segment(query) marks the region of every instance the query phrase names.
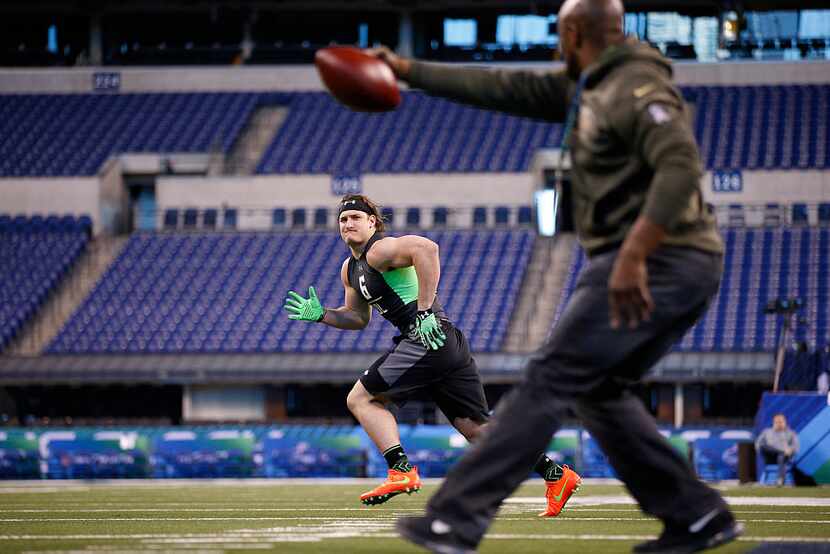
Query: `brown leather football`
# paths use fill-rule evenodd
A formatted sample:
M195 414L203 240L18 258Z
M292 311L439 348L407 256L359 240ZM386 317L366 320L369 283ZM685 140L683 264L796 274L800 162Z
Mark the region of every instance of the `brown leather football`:
M359 48L344 46L322 48L315 53L315 64L323 82L333 96L341 103L356 111L381 112L395 109L401 101L401 97L396 78L390 67L380 60L367 54Z

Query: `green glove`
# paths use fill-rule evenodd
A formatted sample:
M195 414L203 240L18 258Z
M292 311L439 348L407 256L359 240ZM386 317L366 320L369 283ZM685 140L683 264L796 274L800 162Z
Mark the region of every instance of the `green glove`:
M284 309L290 313L289 319L297 320L318 322L322 320L325 314L325 310L318 299L315 289L312 285L308 291L310 297L307 299L293 291L288 291L288 296L285 300Z
M430 308L426 310L418 311L416 318L416 328L418 336L424 346L428 349L437 350L444 346L444 341L446 336L442 329L439 321Z

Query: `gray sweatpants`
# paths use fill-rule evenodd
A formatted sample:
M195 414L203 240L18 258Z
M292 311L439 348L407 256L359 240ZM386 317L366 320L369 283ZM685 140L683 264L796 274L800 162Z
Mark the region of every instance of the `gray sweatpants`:
M669 526L687 526L715 508L726 506L720 495L697 479L689 465L658 431L656 423L639 400L628 391L628 386L642 377L699 318L717 290L722 270L722 256L693 249L662 247L648 259L649 287L656 306L649 321L632 330L610 328L607 283L617 251L594 256L578 281L577 287L560 319L543 347L529 359L523 381L500 402L488 431L451 470L439 491L429 501L426 513L450 523L461 537L478 544L501 504L528 475L534 463L561 425L563 410L570 404L605 452L615 470L644 511L661 519Z

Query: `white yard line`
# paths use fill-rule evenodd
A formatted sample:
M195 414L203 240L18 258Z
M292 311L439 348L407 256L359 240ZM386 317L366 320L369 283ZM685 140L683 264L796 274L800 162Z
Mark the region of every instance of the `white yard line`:
M141 513L170 512L314 512L318 511L335 512L364 512L375 511L380 508L374 507L334 508L254 508L240 507L226 508L180 508L176 507L166 508L121 508L119 504L112 508L42 508L34 509L28 508L22 509L6 508L0 509L0 513L110 513L114 511L121 512L137 512ZM395 508L396 511L407 512L422 512L422 508ZM380 509L386 511L389 507Z
M196 543L216 542L219 538L223 543L272 540L279 543L282 539L282 535L252 537L248 539L239 536L219 534L189 535L127 534L109 534L47 535L0 535L0 540L115 540L141 540L155 544L174 541ZM551 533L537 534L494 533L486 535L485 540L512 540L516 539L537 540L565 539L570 540L603 540L620 541L649 540L655 538L655 535L620 535ZM742 536L737 539L743 542L813 542L817 543L830 542L829 538L793 536ZM399 536L395 533L377 533L357 532L356 536L368 538L395 538ZM332 533L347 535L351 538L353 533ZM304 537L299 534L295 537Z
M724 498L731 506L785 506L830 507L830 498L794 497L768 497L746 496L725 496ZM632 497L625 495L597 496L580 496L576 494L568 502L568 508L583 506L608 505L637 505ZM521 504L544 505L545 499L538 497L513 497L505 500L504 504Z
M65 522L156 522L179 521L336 521L340 522L347 521L359 522L364 525L373 522L386 520L395 521L397 516L391 515L380 515L362 519L343 520L342 518L320 516L272 517L129 517L120 518L114 517L90 518L0 518L0 523L42 523ZM580 517L568 516L561 519L569 521L609 521L624 522L653 521L653 518L644 516L638 517ZM752 518L741 520L753 523L793 523L792 519L760 519ZM540 521L539 517L510 517L509 521ZM830 524L830 520L808 520L800 519L797 523Z

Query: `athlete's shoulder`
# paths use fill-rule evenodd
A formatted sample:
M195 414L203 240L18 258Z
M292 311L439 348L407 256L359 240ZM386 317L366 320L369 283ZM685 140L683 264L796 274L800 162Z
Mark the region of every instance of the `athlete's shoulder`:
M376 259L380 256L384 256L394 252L397 247L397 244L400 238L388 236L384 236L374 241L370 246L366 254L367 260Z

